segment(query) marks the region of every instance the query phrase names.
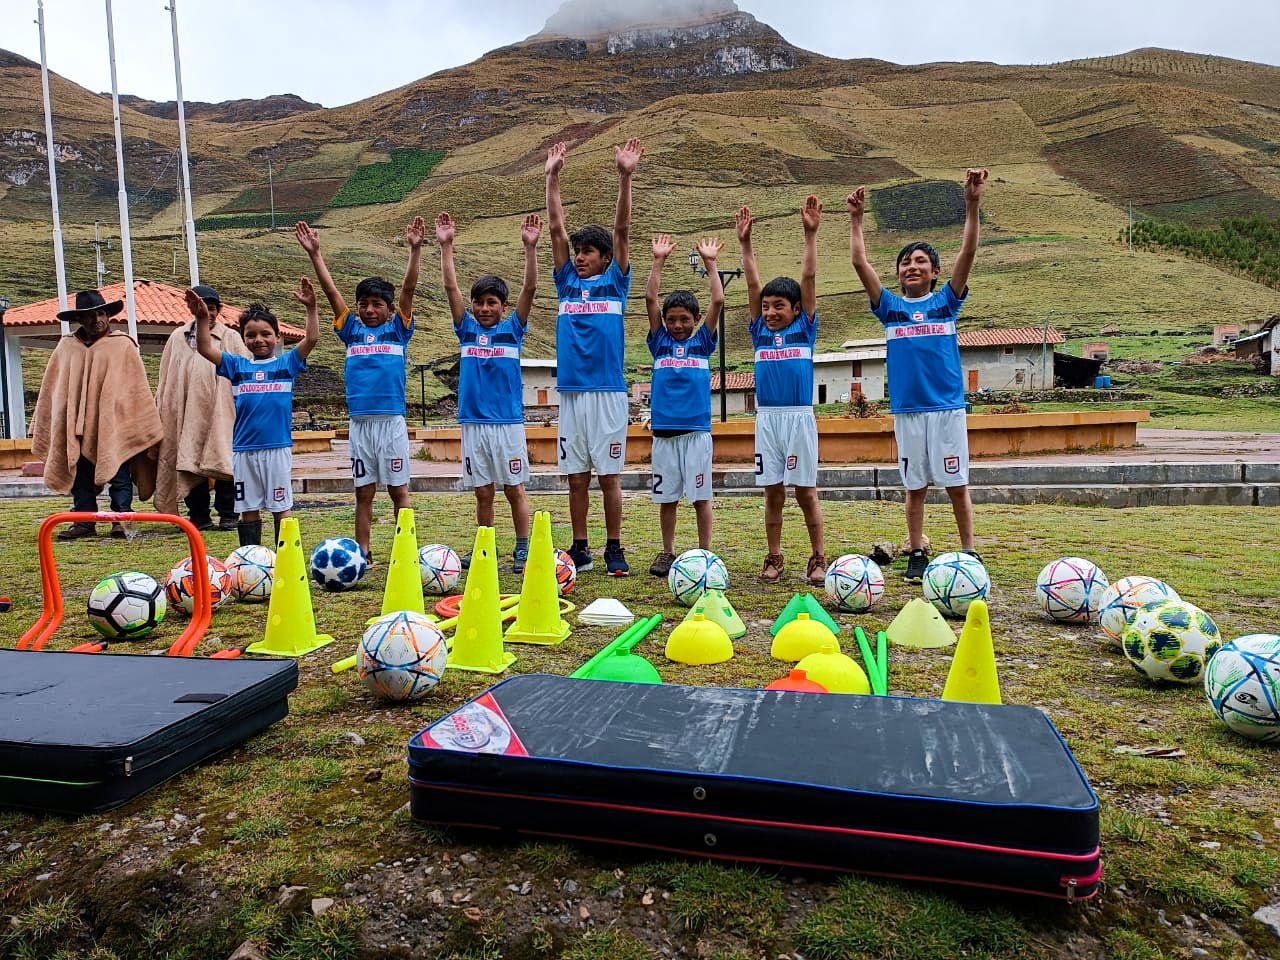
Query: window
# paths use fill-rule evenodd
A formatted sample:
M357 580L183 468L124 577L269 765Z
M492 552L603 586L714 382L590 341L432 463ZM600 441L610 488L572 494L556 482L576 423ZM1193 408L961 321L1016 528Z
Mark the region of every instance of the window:
M1002 353L1006 356L1013 356L1015 352L1014 347L1010 346L1005 346Z

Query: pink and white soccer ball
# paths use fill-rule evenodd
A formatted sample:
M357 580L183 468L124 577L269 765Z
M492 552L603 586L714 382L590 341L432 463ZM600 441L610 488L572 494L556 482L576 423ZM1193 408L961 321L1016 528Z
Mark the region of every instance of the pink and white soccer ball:
M429 544L419 549L419 560L421 581L425 592L440 595L446 594L457 585L461 574L461 560L457 553L449 546L442 544Z
M869 610L879 602L884 592L885 580L880 566L867 557L855 554L847 554L839 557L828 567L824 583L826 592L841 610L859 613Z
M1138 609L1145 604L1161 600L1180 600L1179 596L1173 588L1161 581L1151 577L1138 575L1124 577L1109 586L1103 595L1097 620L1103 632L1119 649L1123 635Z
M1055 621L1073 623L1087 623L1097 618L1102 606L1103 595L1111 584L1096 564L1086 559L1075 557L1065 557L1053 561L1042 569L1037 579L1037 595L1045 614Z

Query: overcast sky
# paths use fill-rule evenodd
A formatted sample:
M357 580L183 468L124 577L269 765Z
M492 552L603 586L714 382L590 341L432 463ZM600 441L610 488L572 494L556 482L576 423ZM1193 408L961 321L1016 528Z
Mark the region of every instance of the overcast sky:
M442 69L474 60L486 51L535 34L560 0L179 0L184 92L188 100L215 101L290 92L331 107L386 91ZM987 60L1002 63L1044 63L1158 46L1280 65L1280 4L1273 0L989 0L904 2L900 0L739 0L739 7L771 25L794 44L832 57L876 57L904 64L946 60ZM120 91L162 101L174 97L169 17L163 0L113 0ZM49 68L95 91L110 90L104 0L45 0ZM0 0L0 46L39 61L36 0ZM635 8L638 0L599 0Z

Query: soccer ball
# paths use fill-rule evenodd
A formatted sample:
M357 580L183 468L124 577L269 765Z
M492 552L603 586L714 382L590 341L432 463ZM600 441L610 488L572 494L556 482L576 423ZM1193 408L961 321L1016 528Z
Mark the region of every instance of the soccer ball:
M245 545L236 549L228 556L225 565L231 579L231 591L237 599L249 602L262 602L268 599L272 591L274 576L275 553L269 548L259 545Z
M1206 665L1221 646L1220 632L1214 622L1203 610L1183 600L1161 600L1140 606L1122 637L1123 652L1137 670L1151 680L1187 684L1199 682Z
M573 591L576 580L577 569L569 553L561 549L555 548L555 573L560 596L567 595Z
M1064 622L1086 623L1095 618L1101 606L1102 595L1110 584L1099 568L1089 560L1073 557L1054 560L1042 569L1037 580L1037 592L1043 611L1052 619Z
M860 613L868 610L877 604L883 595L885 582L881 568L873 561L863 555L849 554L838 557L828 568L824 584L827 593L840 609Z
M438 683L446 667L447 647L445 639L438 626L421 613L402 611L381 616L368 626L357 647L357 668L360 679L368 689L379 697L396 702L407 702L422 698Z
M167 606L164 591L153 577L138 572L119 572L111 575L97 584L89 596L87 607L89 620L98 633L109 639L133 639L147 635L164 620Z
M186 557L168 573L164 589L169 605L190 616L194 608L194 584L191 557ZM231 574L221 560L211 556L206 556L208 577L210 586L210 604L211 612L221 606L231 595L233 584Z
M1204 678L1205 692L1214 711L1231 730L1247 738L1267 742L1280 741L1280 636L1269 634L1254 634L1236 638L1224 645L1210 660Z
M691 549L678 556L669 570L668 579L669 587L675 599L685 606L693 606L706 590L712 589L724 591L728 588L729 581L726 567L721 559L711 551L700 549Z
M986 598L990 589L990 577L981 561L969 554L961 552L947 552L938 556L929 563L923 576L923 596L940 612L949 617L963 618L973 601Z
M310 558L311 577L327 591L342 591L352 587L363 578L367 569L367 561L359 545L352 538L327 538L316 547Z
M1179 595L1171 587L1159 580L1144 576L1129 576L1121 579L1107 588L1103 593L1099 608L1098 621L1104 634L1118 645L1137 609L1147 603L1165 599L1179 600Z
M461 572L461 561L457 553L449 546L442 544L429 544L419 549L419 561L421 580L424 591L434 594L443 595L455 587L459 580Z

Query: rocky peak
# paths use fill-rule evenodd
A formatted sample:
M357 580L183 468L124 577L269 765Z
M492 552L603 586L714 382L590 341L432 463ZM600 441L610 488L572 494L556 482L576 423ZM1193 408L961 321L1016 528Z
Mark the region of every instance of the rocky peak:
M599 0L566 0L547 21L539 37L572 37L582 39L597 39L640 28L681 28L739 14L737 4L732 0L637 0L623 4L612 5Z

